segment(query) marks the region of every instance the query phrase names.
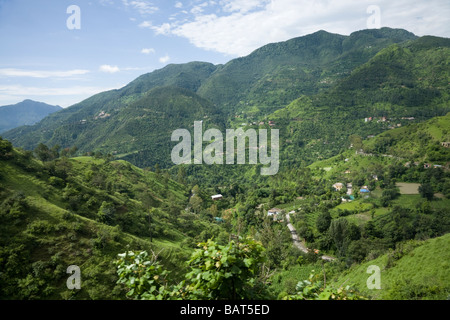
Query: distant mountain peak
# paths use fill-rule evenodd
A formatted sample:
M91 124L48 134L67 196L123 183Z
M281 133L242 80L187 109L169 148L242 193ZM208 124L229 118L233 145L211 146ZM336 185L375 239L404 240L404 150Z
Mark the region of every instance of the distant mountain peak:
M63 109L59 106L56 106L47 104L43 102L40 102L29 99L26 99L21 102L19 102L13 105L0 106L0 133L24 125L32 125L38 122L50 114Z

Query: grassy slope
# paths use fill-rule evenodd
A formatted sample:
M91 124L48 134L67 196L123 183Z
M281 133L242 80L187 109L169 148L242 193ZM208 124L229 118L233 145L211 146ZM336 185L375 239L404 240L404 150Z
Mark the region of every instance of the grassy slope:
M366 156L355 154L355 149L349 149L341 154L322 161L317 161L308 167L318 170L327 168L325 177L334 178L338 176L345 177L344 171L349 170L354 172L363 170L377 165L384 166L391 164L399 159L405 163L410 160L419 162L430 161L430 150L438 150L444 154L442 158L450 159L446 155L450 149L440 146L440 142L447 141L450 139L450 133L447 128L450 128L450 112L446 115L441 117L436 117L422 123L414 123L407 126L384 132L374 138L364 140L364 150L372 150L383 138L390 137L391 140L390 145L383 154L391 155L395 157L376 157ZM440 161L432 162L436 164L445 164L447 161Z
M337 286L344 284L353 286L366 295L378 299L418 299L422 298L435 299L447 299L450 292L450 275L449 271L450 252L448 249L450 245L450 233L440 237L419 242L415 241L409 242L404 244L402 249L397 248L396 250L372 260L353 267L343 274L332 280L332 285ZM379 267L381 271L381 289L368 289L366 283L370 274L366 273L367 269L370 265L375 265Z
M159 257L168 269L174 270L175 279L179 276L192 249L179 244L186 236L163 218L155 218L154 223L164 230L166 236L155 237L151 243L149 238L122 231L122 227L106 225L92 218L85 212L75 213L67 207L67 202L64 198L62 189L49 184L49 176L45 174L39 161L31 159L25 162L30 167L37 168L41 173L34 172L33 169L25 170L23 165L11 160L0 160L1 177L0 196L0 218L2 222L0 226L0 255L2 298L51 299L70 298L74 293L66 288L66 281L69 275L65 273L67 267L72 264L80 266L82 275L82 289L76 292L75 297L81 299L107 299L123 298L124 294L115 283L117 279L113 262L117 254L129 249L159 252ZM151 185L150 189L163 204L168 200L158 192L163 189L153 173L141 170L121 160L111 165L128 165L131 171L121 171L120 178L122 182ZM84 194L93 193L99 197L104 196L103 192L83 180L91 164L95 163L99 165L105 161L85 157L69 160L73 165L72 172L72 184L84 187ZM173 181L169 181L168 188L172 200L181 201L185 199L181 186ZM123 195L117 193L107 196L113 203L123 200ZM15 157L21 157L21 152L15 151ZM135 199L135 205L139 209L140 201ZM118 171L111 176L119 177Z

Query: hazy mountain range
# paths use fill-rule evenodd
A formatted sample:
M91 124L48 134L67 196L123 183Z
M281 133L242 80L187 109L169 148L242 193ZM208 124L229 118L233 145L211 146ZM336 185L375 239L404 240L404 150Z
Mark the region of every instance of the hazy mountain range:
M0 106L0 133L4 132L17 127L25 125L32 125L38 122L48 115L54 112L61 110L62 108L59 106L50 105L42 102L39 102L28 99L13 105Z

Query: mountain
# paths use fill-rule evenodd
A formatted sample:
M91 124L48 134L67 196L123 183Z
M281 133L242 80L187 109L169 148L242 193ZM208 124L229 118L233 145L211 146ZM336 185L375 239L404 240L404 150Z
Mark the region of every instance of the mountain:
M14 128L26 125L32 125L38 122L44 118L48 115L62 109L60 106L55 106L27 99L14 105L0 106L0 133L7 131Z
M448 66L450 62L450 39L431 37L422 37L399 44L394 44L380 51L366 63L355 68L350 75L337 82L333 87L313 95L303 96L295 100L287 106L267 116L267 119L274 121L280 129L281 142L285 145L281 157L289 163L298 163L309 164L316 160L331 157L350 144L348 137L353 134L366 138L398 126L425 120L437 116L442 116L449 112L448 102L450 91L449 81L450 77Z
M199 95L207 98L217 104L225 106L235 111L248 110L252 105L262 111L273 110L289 103L303 94L313 94L318 92L322 89L330 87L333 83L349 74L354 68L366 62L380 50L394 43L399 43L417 38L412 33L399 29L382 28L377 30L366 30L355 32L348 36L332 34L322 30L309 35L296 38L283 42L266 45L245 57L234 59L217 69L198 90Z
M96 151L111 153L142 167L158 164L163 167L170 167L170 134L175 129L192 127L194 120L204 120L206 127L235 128L246 124L245 128L259 128L253 124L265 119L274 121L280 130L282 146L281 157L282 165L309 164L315 160L336 155L345 145L351 132L363 136L381 133L387 126L363 123L365 117L386 116L395 121L402 117L414 117L419 121L448 112L448 81L449 39L433 37L417 37L406 30L383 28L377 30L363 30L344 36L320 31L310 35L264 46L249 55L218 66L202 62L174 65L143 75L121 89L101 93L47 117L34 126L17 128L4 134L14 145L33 150L39 143L69 147L76 145L81 153Z

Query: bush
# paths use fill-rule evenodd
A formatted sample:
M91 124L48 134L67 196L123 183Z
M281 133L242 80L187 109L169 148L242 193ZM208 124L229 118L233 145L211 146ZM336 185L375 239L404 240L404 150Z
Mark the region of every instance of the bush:
M319 280L323 277L319 274L312 273L307 280L299 281L296 287L296 293L292 295L287 295L283 297L283 300L367 300L367 298L363 296L357 291L348 286L344 288L340 288L336 289L329 286L325 286L323 280Z

